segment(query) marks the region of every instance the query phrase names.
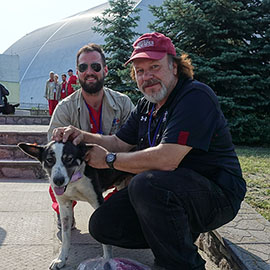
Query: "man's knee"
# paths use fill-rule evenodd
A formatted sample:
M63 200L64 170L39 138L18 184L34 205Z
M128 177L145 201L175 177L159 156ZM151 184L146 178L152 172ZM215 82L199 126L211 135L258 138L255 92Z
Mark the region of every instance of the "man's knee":
M163 203L165 198L168 196L168 190L159 184L167 180L163 178L161 171L146 171L135 176L131 181L128 187L130 201L138 214L138 211L141 212L151 211L153 204Z
M103 232L107 230L106 221L102 220L105 222L101 222L102 218L99 211L98 210L100 209L97 209L91 216L89 222L89 232L91 236L99 242L102 243L104 242L104 240L102 236ZM106 226L106 228L103 227Z
M131 201L143 200L146 195L147 197L148 191L151 187L151 180L153 177L153 173L150 171L148 171L135 175L129 184L128 188L129 196Z

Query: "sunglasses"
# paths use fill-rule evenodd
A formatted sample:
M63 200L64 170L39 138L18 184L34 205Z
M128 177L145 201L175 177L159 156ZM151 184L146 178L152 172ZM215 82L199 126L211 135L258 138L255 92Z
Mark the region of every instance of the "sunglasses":
M95 72L99 72L101 69L101 64L99 63L94 63L90 64L90 66ZM80 64L78 66L78 70L81 72L85 72L88 68L89 65L85 63Z

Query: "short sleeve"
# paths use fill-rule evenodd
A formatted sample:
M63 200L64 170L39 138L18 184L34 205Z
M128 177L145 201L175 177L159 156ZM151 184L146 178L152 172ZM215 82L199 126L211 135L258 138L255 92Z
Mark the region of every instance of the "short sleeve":
M138 107L138 106L136 106L134 110L131 113L127 121L126 122L120 129L116 134L117 137L123 141L131 145L136 145L138 141L139 120Z
M131 100L128 96L124 96L126 97L122 98L122 103L123 105L121 119L121 123L125 123L130 115L132 111L134 108L134 106Z
M190 92L183 97L175 107L169 119L166 127L162 137L161 143L170 143L190 146L196 148L206 151L208 151L210 143L216 127L219 113L217 107L218 102L213 99L214 97L203 91L195 89Z

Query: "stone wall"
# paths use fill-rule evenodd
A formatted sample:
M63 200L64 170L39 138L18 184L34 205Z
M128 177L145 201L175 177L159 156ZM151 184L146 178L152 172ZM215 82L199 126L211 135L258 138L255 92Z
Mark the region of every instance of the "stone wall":
M37 116L31 115L0 115L0 125L49 125L50 120L50 116L42 115L35 115Z
M205 233L201 233L197 241L197 246L198 244L199 249L203 250L210 259L213 262L222 270L241 270L241 269L232 256L232 255L225 247L222 243L222 239L219 239L219 237L217 237L216 233L211 231L212 232Z

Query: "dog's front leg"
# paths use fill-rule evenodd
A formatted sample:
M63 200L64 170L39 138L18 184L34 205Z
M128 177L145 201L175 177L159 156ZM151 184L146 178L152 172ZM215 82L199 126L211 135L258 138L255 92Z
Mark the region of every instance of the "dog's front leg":
M111 259L112 257L112 247L113 246L109 245L102 244L103 250L103 257L106 259Z
M71 236L71 229L73 216L72 215L72 201L69 201L61 202L61 200L58 200L59 204L61 222L62 234L62 245L60 253L58 257L52 261L51 266L50 264L50 269L55 270L62 268L65 264L68 256L70 246Z

